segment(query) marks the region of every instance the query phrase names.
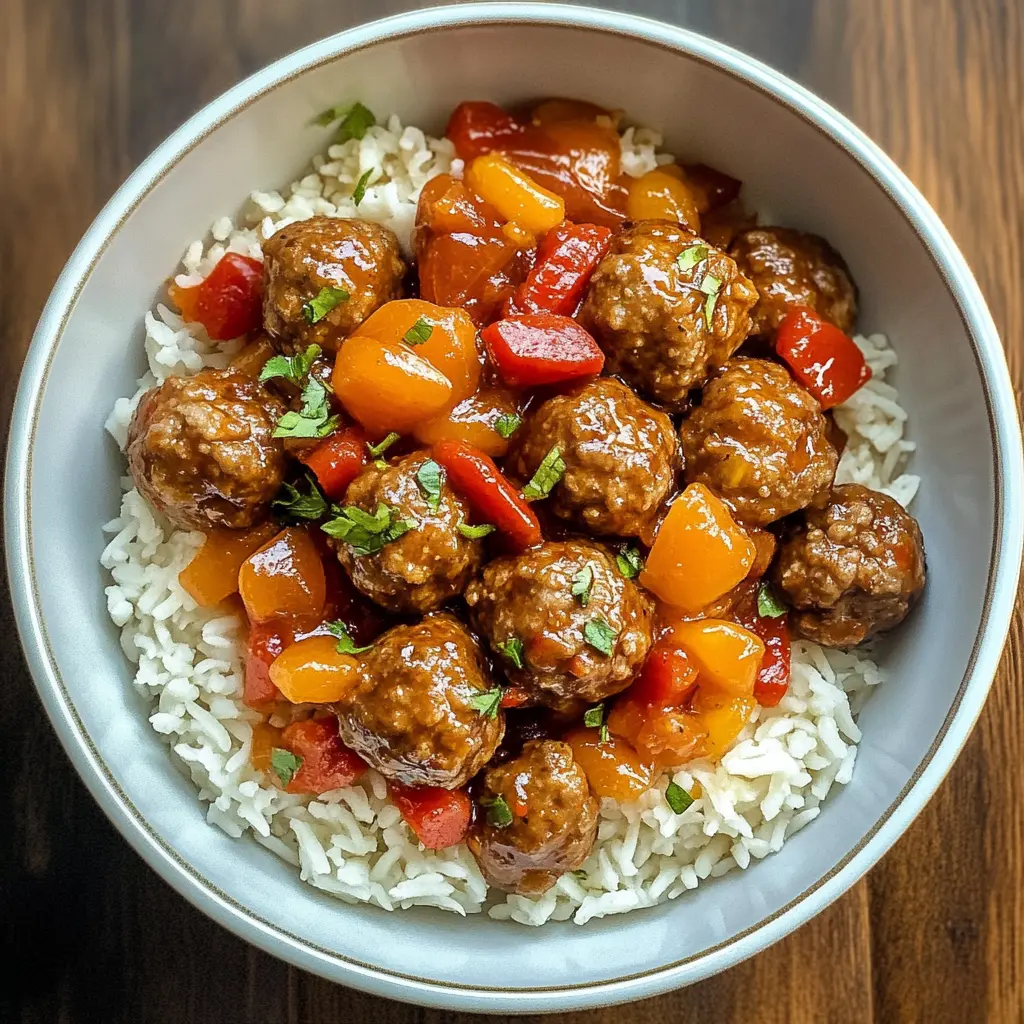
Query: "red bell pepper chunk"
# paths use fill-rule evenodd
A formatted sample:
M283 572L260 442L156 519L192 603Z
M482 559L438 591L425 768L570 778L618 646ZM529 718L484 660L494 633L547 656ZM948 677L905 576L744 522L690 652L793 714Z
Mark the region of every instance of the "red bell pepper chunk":
M445 134L453 143L459 157L466 161L490 152L523 133L524 129L511 115L493 103L482 101L469 101L458 104L450 117Z
M471 815L471 802L465 790L448 790L436 787L410 787L393 781L389 786L389 795L405 821L410 825L422 845L428 849L437 850L456 845L464 839L469 827Z
M259 327L262 320L263 265L259 260L230 252L224 255L205 279L198 285L188 288L182 288L172 284L168 291L185 320L202 324L212 340L227 340L237 338Z
M819 402L824 410L844 402L871 378L871 371L857 345L845 334L808 307L798 307L789 313L778 328L775 344L777 353L786 363L795 377Z
M490 523L506 535L517 548L524 549L539 543L542 539L539 521L527 502L508 481L489 457L474 447L459 441L441 441L434 445L432 451L434 459L444 468L452 488L466 499L480 521Z
M530 388L599 374L604 365L605 357L598 344L584 328L571 318L549 313L533 313L495 322L483 329L481 335L491 360L505 384L513 388Z
M337 719L333 716L326 718L309 719L293 723L283 730L281 738L284 747L301 759L302 763L286 787L286 792L318 794L349 786L365 772L367 765L358 755L343 744L339 736Z
M529 694L524 688L515 686L509 686L504 689L500 702L501 708L514 708L521 707L529 701Z
M294 641L294 631L286 621L270 621L263 623L251 623L244 668L243 701L248 706L260 709L268 703L280 699L280 694L270 678L269 670L271 664L287 645Z
M321 489L330 498L337 501L342 500L347 487L363 468L368 458L365 435L361 428L352 427L336 432L303 457L303 461L314 473Z
M685 651L668 642L658 642L650 651L639 676L629 689L627 697L643 704L664 707L681 707L696 688L698 669L689 659Z
M524 282L519 286L509 307L509 313L535 313L548 312L571 317L575 312L594 269L607 252L611 242L612 232L608 227L592 224L573 224L567 221L545 235L538 248L536 262Z
M739 623L756 634L764 642L765 652L755 681L753 694L758 703L767 707L775 707L787 692L790 678L791 646L787 615L772 617L762 615L758 612L756 590L753 595L739 604L734 611L734 616Z

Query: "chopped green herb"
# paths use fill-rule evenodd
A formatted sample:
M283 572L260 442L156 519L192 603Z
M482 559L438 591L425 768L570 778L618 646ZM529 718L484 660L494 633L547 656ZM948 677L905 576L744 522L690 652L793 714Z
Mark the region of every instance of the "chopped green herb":
M347 110L342 119L337 136L337 142L343 143L351 139L361 139L365 136L367 129L375 125L376 121L374 114L364 105L360 102L356 102Z
M687 271L692 269L709 255L709 249L707 245L703 244L694 244L683 250L677 257L677 265L681 271Z
M592 564L588 563L572 577L571 595L578 599L581 607L588 607L594 576L594 570Z
M272 437L321 438L327 436L336 429L340 421L340 416L330 414L327 389L319 379L310 376L302 392L302 407L300 411L289 410L281 417L273 433Z
M555 485L559 482L566 470L566 465L561 456L561 449L555 445L544 457L540 465L523 491L523 496L530 500L542 499L548 496Z
M616 556L616 564L619 571L624 577L631 579L639 575L643 568L643 560L639 550L635 547L623 543Z
M383 439L374 445L367 442L367 448L370 456L376 459L381 456L384 452L400 439L400 434L396 432L391 432Z
M763 581L758 589L757 604L759 616L770 618L777 618L786 614L787 609L776 597L770 585Z
M486 808L486 815L488 823L497 828L505 828L511 825L513 821L513 815L507 803L502 796L498 795L494 798L481 800L481 804Z
M691 795L674 781L670 781L666 789L665 794L666 800L673 811L677 814L682 814L694 801Z
M422 464L416 475L417 482L426 499L428 507L435 512L439 510L441 498L441 493L445 477L445 471L434 460L429 459Z
M508 440L522 424L522 419L519 415L513 414L503 414L494 422L494 430L503 438Z
M302 758L287 750L274 747L271 752L271 768L285 787L289 784L303 764Z
M494 532L496 528L493 524L488 524L470 525L460 521L457 525L457 529L462 536L472 540L482 538Z
M700 286L700 290L707 296L704 305L704 315L706 324L709 331L713 328L713 315L717 299L723 283L721 279L711 274L706 274Z
M587 622L584 627L584 639L593 648L606 655L611 655L618 632L602 618L597 617Z
M495 649L511 661L516 668L523 669L523 663L524 645L522 640L517 637L512 637L504 641L495 644Z
M502 696L502 691L500 687L496 687L490 690L476 694L470 699L470 706L487 718L496 719Z
M314 362L321 353L320 345L312 344L306 348L305 352L290 357L281 355L274 356L266 362L259 376L261 383L274 378L285 378L299 386L308 374Z
M372 168L362 174L357 182L353 192L353 202L357 207L365 196L366 188L373 172Z
M322 287L315 297L302 305L302 311L305 318L310 324L318 323L332 310L341 303L348 300L349 294L344 288L335 286Z
M318 520L328 512L328 504L311 473L305 473L305 479L309 487L309 494L304 494L294 485L286 483L272 503L272 508L276 509L279 517L292 520Z
M408 344L414 346L425 343L431 337L433 330L433 325L421 316L408 330L404 336L404 341Z
M372 645L362 646L356 646L349 633L348 628L340 619L327 624L326 628L332 635L338 638L336 649L338 654L358 654L370 649Z
M398 510L381 503L373 515L355 506L349 506L341 510L338 516L320 527L330 536L343 541L350 546L357 557L376 553L384 546L416 528L417 522L410 518L399 518Z
M602 702L588 709L585 713L583 717L584 726L590 728L600 728L604 721L604 703Z
M375 459L373 463L375 467L379 470L384 470L388 469L388 463L383 459Z
M312 124L322 127L326 127L344 116L347 109L346 107L333 106L324 110L312 119Z

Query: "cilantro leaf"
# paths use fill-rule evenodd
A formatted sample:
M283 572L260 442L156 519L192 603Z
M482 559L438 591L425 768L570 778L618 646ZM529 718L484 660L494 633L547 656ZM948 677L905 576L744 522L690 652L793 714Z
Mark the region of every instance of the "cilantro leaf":
M418 523L410 518L399 518L399 510L380 503L373 515L356 506L349 506L341 510L338 516L322 525L321 529L333 538L341 540L350 546L357 557L376 553L385 545L392 542L417 527Z
M340 619L327 624L326 628L332 635L338 638L336 649L338 654L358 654L370 649L372 645L356 646L349 633L346 625Z
M522 492L525 497L530 500L535 500L547 497L566 471L566 465L561 456L561 449L556 446L551 448L545 456L531 479Z
M362 139L368 129L376 124L375 116L365 105L357 101L347 110L342 119L337 136L337 143L343 143L351 139Z
M408 344L414 346L424 343L431 337L433 330L433 325L424 318L420 316L405 334L403 340Z
M623 543L616 556L616 564L620 574L629 579L636 578L643 568L643 560L638 548Z
M276 378L285 378L295 384L300 386L303 379L308 375L313 364L321 353L320 345L312 344L306 348L305 353L299 353L290 357L281 355L274 356L266 362L259 376L259 381L264 382Z
M786 606L781 603L775 595L771 587L766 581L762 581L757 593L757 606L759 615L768 618L778 618L786 614Z
M585 608L589 603L594 576L593 564L588 563L572 577L571 595L578 599L581 606Z
M303 759L290 751L276 747L271 750L271 768L285 787L289 784L303 764Z
M615 629L602 618L596 617L586 623L584 627L584 639L589 645L603 654L611 656L618 633Z
M416 479L420 489L425 496L428 507L435 512L439 510L441 498L441 493L445 477L444 470L433 459L428 459L421 466L416 475Z
M685 272L692 269L699 263L708 257L709 253L709 247L705 244L694 244L684 249L677 257L677 264L680 270Z
M400 435L396 432L391 432L383 439L374 445L367 442L367 448L369 453L372 458L378 458L389 448L400 439Z
M492 524L469 525L461 521L457 525L457 529L462 536L472 540L482 538L495 531L496 527Z
M341 286L328 286L320 289L316 296L302 305L302 312L308 323L313 324L317 323L321 320L332 310L341 303L349 299L349 293Z
M509 660L517 668L522 669L524 665L523 659L524 651L524 644L522 640L517 637L511 637L506 640L495 644L495 649Z
M358 206L365 196L366 188L373 171L372 167L366 171L361 175L356 184L352 196L354 204Z
M707 296L704 305L704 315L707 328L710 332L713 326L713 315L717 299L722 287L723 281L714 275L706 274L700 286L700 290Z
M298 520L318 520L328 512L328 504L312 474L306 472L305 479L309 486L309 494L303 494L295 485L284 483L282 489L272 503L272 508L279 510L277 514L282 518Z
M604 703L602 702L588 709L585 713L583 718L584 726L590 728L600 728L604 720Z
M522 418L516 414L503 414L494 422L494 430L503 438L508 440L522 424Z
M675 814L682 814L694 801L693 797L685 790L674 781L670 781L666 789L665 794L666 800Z
M333 432L340 422L340 415L331 416L328 401L328 393L324 384L317 377L310 376L302 391L302 409L298 412L290 410L281 417L273 433L272 437L322 438Z
M496 687L490 690L478 693L471 698L470 706L487 718L496 719L502 696L502 691L500 687Z
M491 799L481 800L481 805L485 807L487 812L486 816L489 824L497 828L505 828L511 825L513 821L513 815L504 798L499 795Z

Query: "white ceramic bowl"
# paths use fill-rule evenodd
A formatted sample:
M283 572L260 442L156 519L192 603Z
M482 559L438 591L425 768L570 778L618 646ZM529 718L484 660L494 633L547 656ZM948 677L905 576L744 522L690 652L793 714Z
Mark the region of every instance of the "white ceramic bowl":
M931 209L891 162L853 126L810 93L746 56L688 32L621 14L577 8L505 4L431 9L352 30L287 57L223 95L168 139L112 198L70 259L43 313L23 374L11 433L6 494L7 555L19 626L39 692L67 751L99 803L130 842L163 877L214 919L271 953L337 981L387 996L451 1008L525 1012L583 1007L647 996L700 979L762 949L817 913L868 869L907 827L948 771L983 705L1008 628L1021 556L1021 454L1015 404L996 331L968 268ZM864 733L853 782L831 798L820 818L776 855L659 908L590 923L528 930L480 916L464 920L435 911L394 913L340 904L300 882L295 871L252 841L233 840L206 823L193 788L172 766L166 747L150 729L104 606L100 524L116 514L123 461L101 426L116 396L131 393L143 363L140 324L187 245L221 215L238 210L249 190L286 184L324 142L307 124L311 114L348 97L438 131L452 105L467 97L507 101L548 94L578 96L625 109L635 121L664 129L669 151L694 155L743 179L747 198L781 223L821 232L844 254L862 291L862 330L886 330L901 355L898 381L919 447L912 466L924 479L915 507L926 539L931 576L923 606L882 652L887 681L860 718Z

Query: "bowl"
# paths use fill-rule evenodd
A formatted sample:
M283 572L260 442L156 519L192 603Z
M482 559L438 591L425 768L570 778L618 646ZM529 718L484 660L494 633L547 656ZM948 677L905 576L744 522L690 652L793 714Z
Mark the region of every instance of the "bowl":
M41 698L69 755L103 810L157 872L210 917L274 955L341 983L381 995L450 1009L529 1012L575 1009L650 996L701 979L761 950L807 920L850 887L898 839L950 769L984 703L1008 628L1021 559L1021 450L1015 403L996 330L969 269L935 214L893 163L856 128L812 94L748 57L693 33L620 13L546 5L468 5L405 14L325 39L278 62L213 101L157 149L110 200L70 258L43 312L23 372L10 437L5 509L9 575L21 636ZM627 110L633 120L664 130L668 151L692 155L745 179L748 201L778 222L823 233L845 255L862 290L861 330L888 332L902 359L897 378L918 446L913 468L923 479L915 507L926 539L932 580L920 609L879 652L888 683L872 696L860 718L864 734L853 782L831 798L819 820L767 860L656 908L576 926L566 923L532 931L480 915L465 920L426 909L397 915L341 904L301 883L294 870L253 841L234 840L207 824L191 784L173 767L167 748L150 728L105 608L100 525L116 514L123 460L102 426L115 397L131 393L143 366L140 323L187 244L222 214L237 211L249 191L291 181L325 139L307 124L312 114L348 96L438 132L447 113L461 99L517 100L545 94L578 96Z

